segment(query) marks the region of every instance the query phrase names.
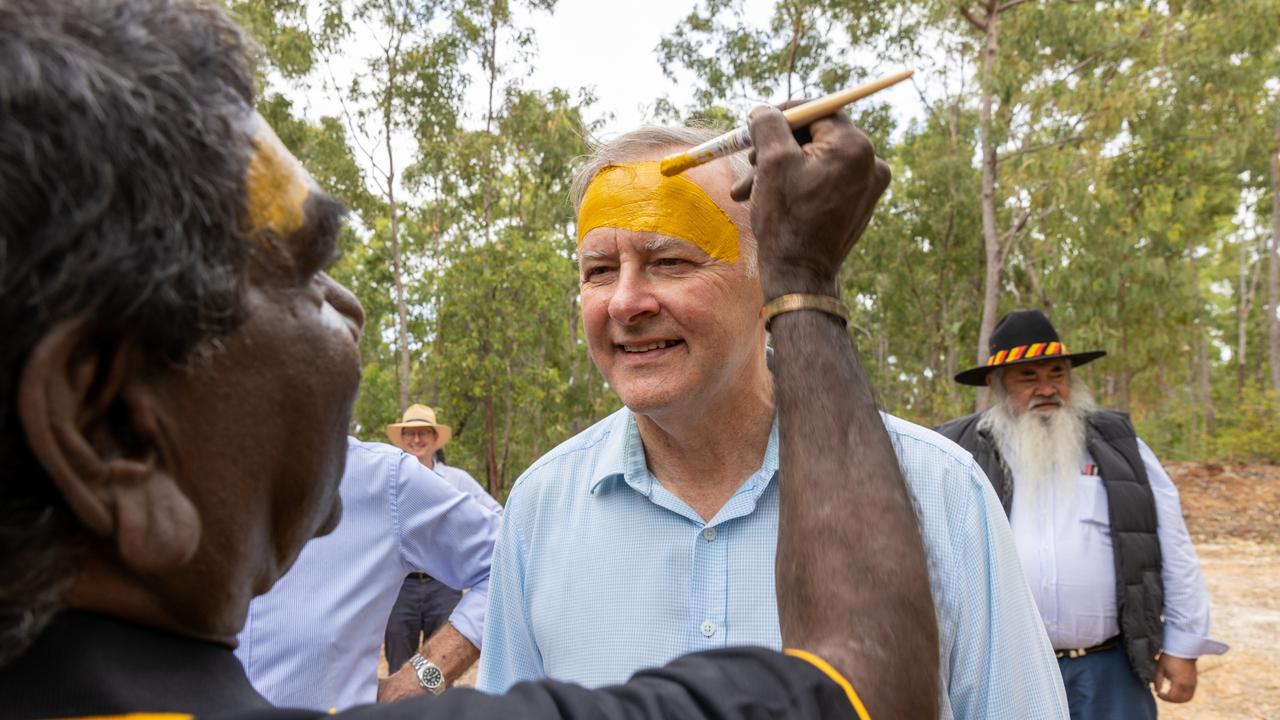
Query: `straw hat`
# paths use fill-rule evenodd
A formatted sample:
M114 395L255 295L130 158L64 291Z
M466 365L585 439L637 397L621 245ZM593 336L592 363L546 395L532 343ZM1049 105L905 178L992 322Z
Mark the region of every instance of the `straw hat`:
M404 450L401 434L403 428L410 427L429 427L435 429L437 436L436 445L429 452L433 452L449 442L452 435L452 427L436 423L436 415L433 408L419 404L412 404L405 410L401 422L391 424L386 427L387 434L392 443Z

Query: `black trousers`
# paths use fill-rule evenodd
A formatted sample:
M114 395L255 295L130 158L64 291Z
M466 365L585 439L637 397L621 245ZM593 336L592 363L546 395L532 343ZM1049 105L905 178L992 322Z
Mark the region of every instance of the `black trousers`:
M462 592L451 588L423 573L415 573L406 577L388 619L385 635L385 652L390 674L400 669L419 648L423 637L429 637L446 622L461 598Z

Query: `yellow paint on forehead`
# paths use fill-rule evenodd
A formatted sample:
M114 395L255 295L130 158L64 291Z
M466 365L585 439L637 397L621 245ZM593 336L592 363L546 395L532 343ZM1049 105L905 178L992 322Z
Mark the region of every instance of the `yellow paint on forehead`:
M258 116L254 144L254 151L248 163L246 182L246 203L249 231L270 230L279 237L286 237L300 229L305 221L305 201L310 191L306 174L298 161L287 150L267 123Z
M578 237L579 245L590 230L605 227L641 232L652 232L686 241L697 246L714 259L733 264L739 257L739 230L727 213L696 183L683 175L667 177L660 173L660 161L646 161L607 166L598 173L587 188L578 214Z

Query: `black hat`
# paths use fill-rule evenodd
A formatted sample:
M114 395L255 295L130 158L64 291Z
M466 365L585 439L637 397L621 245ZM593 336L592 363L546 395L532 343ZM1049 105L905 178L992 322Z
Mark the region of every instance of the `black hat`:
M989 342L990 355L985 365L958 373L954 379L960 383L973 386L985 386L988 373L1000 367L1057 358L1069 359L1073 367L1084 364L1105 355L1105 351L1098 350L1071 354L1060 340L1058 334L1048 318L1038 310L1011 311L1001 318L992 332Z

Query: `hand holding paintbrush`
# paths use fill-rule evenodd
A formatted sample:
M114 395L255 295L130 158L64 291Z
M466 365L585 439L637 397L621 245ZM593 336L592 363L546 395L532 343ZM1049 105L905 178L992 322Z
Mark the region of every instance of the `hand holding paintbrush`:
M908 69L857 87L834 93L783 111L783 115L793 129L802 128L823 117L831 115L847 105L907 79L914 73ZM672 176L724 156L751 148L752 142L748 128L740 127L686 151L666 157L661 161L660 170L663 175Z

